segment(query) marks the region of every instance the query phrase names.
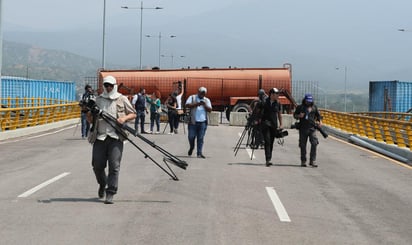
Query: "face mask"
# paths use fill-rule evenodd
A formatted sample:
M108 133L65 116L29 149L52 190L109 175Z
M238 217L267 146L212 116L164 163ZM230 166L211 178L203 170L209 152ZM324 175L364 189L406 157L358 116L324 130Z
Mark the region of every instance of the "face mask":
M117 92L118 87L119 86L115 84L113 87L112 91L110 92L107 91L106 87L103 87L103 92L102 97L111 99L114 100L112 99L117 99L121 94Z

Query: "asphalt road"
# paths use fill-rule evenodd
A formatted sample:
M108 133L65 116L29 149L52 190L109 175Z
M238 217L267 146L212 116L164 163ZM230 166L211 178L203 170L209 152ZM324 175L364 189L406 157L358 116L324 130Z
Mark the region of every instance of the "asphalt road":
M103 204L103 200L97 198L97 185L91 166L91 145L80 137L73 127L0 142L0 238L2 244L199 244L412 244L412 168L331 137L320 140L318 159L319 168L301 168L297 144L298 136L296 130L290 130L283 146L276 144L274 151L274 166L265 167L263 150L256 150L252 161L248 152L243 145L235 157L233 149L243 128L220 125L208 127L204 151L206 160L187 156L188 145L187 136L181 129L178 135L143 135L188 163L187 171L171 165L180 180L174 181L140 153L134 146L127 142L125 146L120 174L119 190L112 205ZM155 149L137 138L131 138L159 163L163 157Z

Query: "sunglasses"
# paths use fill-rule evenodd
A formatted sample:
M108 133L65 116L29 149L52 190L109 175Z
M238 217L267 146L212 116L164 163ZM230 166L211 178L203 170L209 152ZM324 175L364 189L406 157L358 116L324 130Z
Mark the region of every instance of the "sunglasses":
M106 88L110 87L114 87L114 85L113 84L105 83L102 85Z

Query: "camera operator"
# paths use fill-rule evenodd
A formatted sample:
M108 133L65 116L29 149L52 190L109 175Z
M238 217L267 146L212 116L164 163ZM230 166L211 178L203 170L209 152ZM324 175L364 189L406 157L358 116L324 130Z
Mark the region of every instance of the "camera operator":
M296 109L294 113L294 118L299 119L299 123L295 125L299 132L299 141L301 164L302 167L307 167L306 162L307 160L306 155L306 151L308 137L311 145L310 154L309 165L313 167L317 167L316 161L317 147L319 141L316 135L316 127L321 127L322 125L321 116L314 102L313 96L310 94L306 94L300 106L299 104Z
M86 139L87 138L90 127L90 123L87 120L87 114L88 110L87 108L87 104L90 99L95 99L92 88L91 86L87 84L85 87L85 92L82 96L81 101L80 99L79 105L81 108L81 129L82 139Z
M279 101L279 91L276 87L269 90L269 97L265 99L264 106L264 110L262 118L262 131L264 139L264 146L265 152L266 166L268 167L273 164L271 163L272 156L273 146L278 130L282 128L282 124L281 105Z
M95 140L88 140L93 143L92 162L93 169L99 186L98 193L99 198L103 198L106 191L106 197L105 204L113 204L113 197L117 192L121 158L122 158L123 146L124 137L121 137L112 126L105 121L96 114L89 112L88 117L90 123L93 119L93 134L97 134ZM118 123L123 124L136 118L136 112L127 97L117 92L117 88L116 79L112 76L106 76L103 80L103 93L96 98L96 106L107 113L116 118ZM108 164L108 175L106 175L105 169Z
M258 94L258 98L260 99L252 101L250 105L251 110L250 114L248 118L248 122L252 128L252 140L251 147L255 149L259 148L259 146L264 147L264 140L262 132L262 124L261 126L263 111L266 98L267 99L268 95L266 94L264 89L259 89Z
M207 123L208 117L207 113L212 111L212 105L210 99L206 97L207 89L204 87L200 87L197 94L191 95L186 101L185 106L190 109L190 113L188 125L188 138L190 147L188 153L189 156L191 156L195 146L195 141L196 139L197 151L197 158L206 158L203 154L204 137L207 129Z

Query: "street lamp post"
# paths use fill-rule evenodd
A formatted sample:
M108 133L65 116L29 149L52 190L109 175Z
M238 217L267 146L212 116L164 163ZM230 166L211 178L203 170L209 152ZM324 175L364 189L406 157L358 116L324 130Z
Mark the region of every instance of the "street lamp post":
M158 35L159 36L147 35L145 36L149 38L154 37L159 39L158 44L158 67L160 68L161 61L160 63L161 57L161 40L162 36L160 31ZM171 38L175 38L177 36L173 35L168 36Z
M2 72L2 68L3 48L3 26L2 22L3 16L2 4L2 0L0 0L0 98L2 97L2 84L1 80ZM2 104L2 100L0 99L0 105Z
M173 70L174 66L174 57L175 57L172 53L170 56L166 55L161 55L161 57L170 57L171 59L171 67ZM181 55L177 57L183 58L186 56Z
M344 112L347 112L347 66L344 66ZM338 70L341 68L337 67L336 70Z
M139 49L140 52L139 57L139 69L142 70L142 41L143 23L143 10L146 9L152 9L156 10L163 9L162 7L146 8L143 7L143 1L141 1L141 6L139 7L133 7L123 6L120 8L129 9L140 9L140 18L141 16L140 22L140 26Z
M102 39L102 69L105 69L105 28L106 30L105 26L106 12L106 0L104 0L103 13L103 22Z

